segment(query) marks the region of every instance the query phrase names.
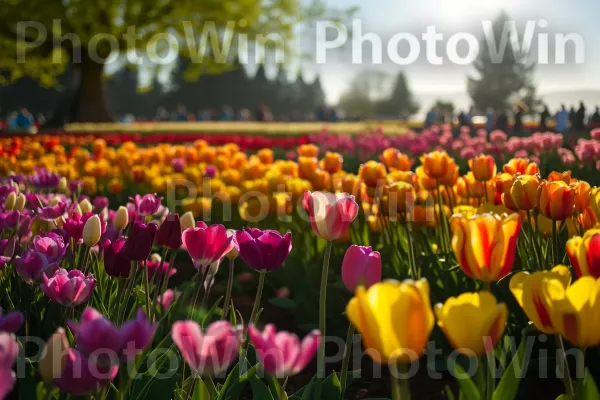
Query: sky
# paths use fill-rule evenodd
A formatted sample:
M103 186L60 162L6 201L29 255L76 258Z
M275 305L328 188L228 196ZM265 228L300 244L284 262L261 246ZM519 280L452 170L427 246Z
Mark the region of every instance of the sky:
M407 74L412 91L416 94L448 94L466 91L466 76L473 73L472 65L458 66L449 61L445 49L448 38L457 33L469 33L480 39L483 35L482 21L495 19L503 10L515 21L521 36L527 21L546 21L545 29L535 25L533 47L537 55L538 33L547 33L549 38L550 56L549 65L537 65L534 78L540 94L559 91L600 89L600 22L600 1L596 0L526 0L371 0L367 1L353 0L325 0L329 6L339 8L358 6L359 10L353 17L360 20L363 35L370 32L377 34L383 44L383 64L372 65L370 44L363 44L362 65L352 65L352 45L345 45L339 50L328 50L326 63L317 65L314 56L303 69L319 74L329 103L335 103L353 77L361 70L378 70L393 74L401 70ZM386 46L390 38L399 33L409 33L419 38L421 55L413 64L402 66L390 60L386 54ZM575 63L574 44L567 48L565 65L555 65L554 58L555 34L578 34L584 41L583 63ZM431 65L427 60L425 42L421 40L421 35L426 32L428 26L435 26L437 32L445 35L437 46L437 54L446 58L442 66ZM464 57L469 50L463 41L458 47L458 53ZM409 49L405 41L399 45L399 53L404 55ZM350 33L347 44L353 40Z

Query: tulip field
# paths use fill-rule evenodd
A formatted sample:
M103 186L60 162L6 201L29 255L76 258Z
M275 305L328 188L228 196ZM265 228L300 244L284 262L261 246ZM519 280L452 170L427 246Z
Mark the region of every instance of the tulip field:
M444 126L394 136L377 129L349 134L324 130L311 135L245 137L242 133L195 136L112 135L101 133L0 136L0 399L210 399L302 400L359 399L426 399L507 400L523 398L600 399L600 187L600 129L566 136L549 132L514 138L501 131L456 131Z

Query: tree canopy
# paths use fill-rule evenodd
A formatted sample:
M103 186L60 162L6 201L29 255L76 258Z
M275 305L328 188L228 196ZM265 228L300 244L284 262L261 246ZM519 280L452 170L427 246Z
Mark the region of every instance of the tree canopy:
M503 13L492 24L491 35L484 36L480 41L480 50L478 58L474 64L476 74L468 77L468 92L476 108L480 110L491 108L499 111L510 107L510 102L531 93L533 88L532 76L534 65L528 61L528 56L513 38L510 33L509 17Z
M56 85L56 78L72 64L78 84L78 92L74 99L72 120L99 122L111 119L106 103L106 92L103 78L105 61L118 56L129 59L135 53L142 59L152 56L151 51L157 59L168 57L169 38L176 38L178 54L193 61L190 68L196 69L196 74L217 74L229 69L238 54L238 49L252 44L263 53L280 50L287 54L297 50L289 47L298 31L298 25L317 15L326 18L342 18L347 10L335 10L324 7L322 0L316 0L306 8L300 0L246 0L224 1L164 0L3 0L0 9L0 51L4 55L0 60L0 84L16 80L22 77L32 77L47 86ZM281 49L281 42L287 44Z

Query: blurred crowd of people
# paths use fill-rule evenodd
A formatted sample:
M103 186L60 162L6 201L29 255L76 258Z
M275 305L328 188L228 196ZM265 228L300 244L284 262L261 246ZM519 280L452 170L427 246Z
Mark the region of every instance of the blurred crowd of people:
M46 117L42 114L34 116L27 108L23 107L16 111L12 111L4 118L0 116L0 130L6 129L7 130L13 130L28 131L35 128L38 128L46 123Z
M524 131L524 115L528 115L538 131L544 132L549 130L550 123L554 120L553 130L560 133L566 133L570 130L581 131L595 124L600 124L600 107L596 107L595 111L591 116L586 114L587 110L584 103L580 102L578 110L573 105L568 111L564 103L556 113L552 115L547 105L543 105L538 112L530 112L525 105L516 104L510 116L506 110L498 110L488 109L483 113L477 113L472 106L467 112L461 111L455 116L451 113L444 113L436 106L430 109L425 120L425 127L430 127L438 123L447 123L451 122L460 126L473 127L474 116L483 118L486 130L490 132L494 130L511 131L518 134Z

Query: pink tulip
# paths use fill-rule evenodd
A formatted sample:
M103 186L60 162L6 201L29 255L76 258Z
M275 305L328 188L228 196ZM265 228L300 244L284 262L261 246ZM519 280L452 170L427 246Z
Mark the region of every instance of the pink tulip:
M189 228L184 231L182 235L183 245L190 255L196 268L206 268L211 264L219 260L231 250L232 237L227 235L227 231L223 225L217 224L208 226L200 220L194 228Z
M304 369L312 359L316 352L320 342L320 331L314 330L300 342L299 338L294 334L284 331L276 332L275 325L269 324L265 328L262 333L252 325L248 328L249 337L256 350L257 355L263 365L265 372L279 378L296 375Z
M59 268L49 279L45 273L43 275L44 283L39 287L52 301L67 307L73 307L88 301L92 294L96 283L94 277L89 273L86 277L80 270L73 270L69 271Z
M358 212L358 206L353 196L346 193L335 194L328 192L315 192L305 191L303 201L303 208L307 212L314 232L320 237L329 241L335 240L342 236L356 217Z
M182 293L178 291L174 291L173 289L167 289L162 295L158 296L157 301L162 307L163 311L167 312L173 303L179 298Z
M52 276L58 267L57 263L49 263L45 255L31 250L24 254L21 258L16 258L14 261L16 271L30 285L35 282L43 282L43 272Z
M241 329L233 326L227 321L217 321L209 325L205 333L203 334L200 326L194 321L188 320L186 321L178 321L173 324L171 335L183 358L191 369L196 373L206 376L215 376L227 370L236 358L238 354L239 347L241 343Z
M354 293L357 286L362 285L367 288L381 280L382 270L381 256L379 252L373 251L371 247L366 247L353 245L348 248L345 254L342 264L341 271L342 280L347 289Z
M15 380L15 375L12 369L16 361L19 351L19 346L15 339L14 335L0 331L0 399L4 399L12 391Z

